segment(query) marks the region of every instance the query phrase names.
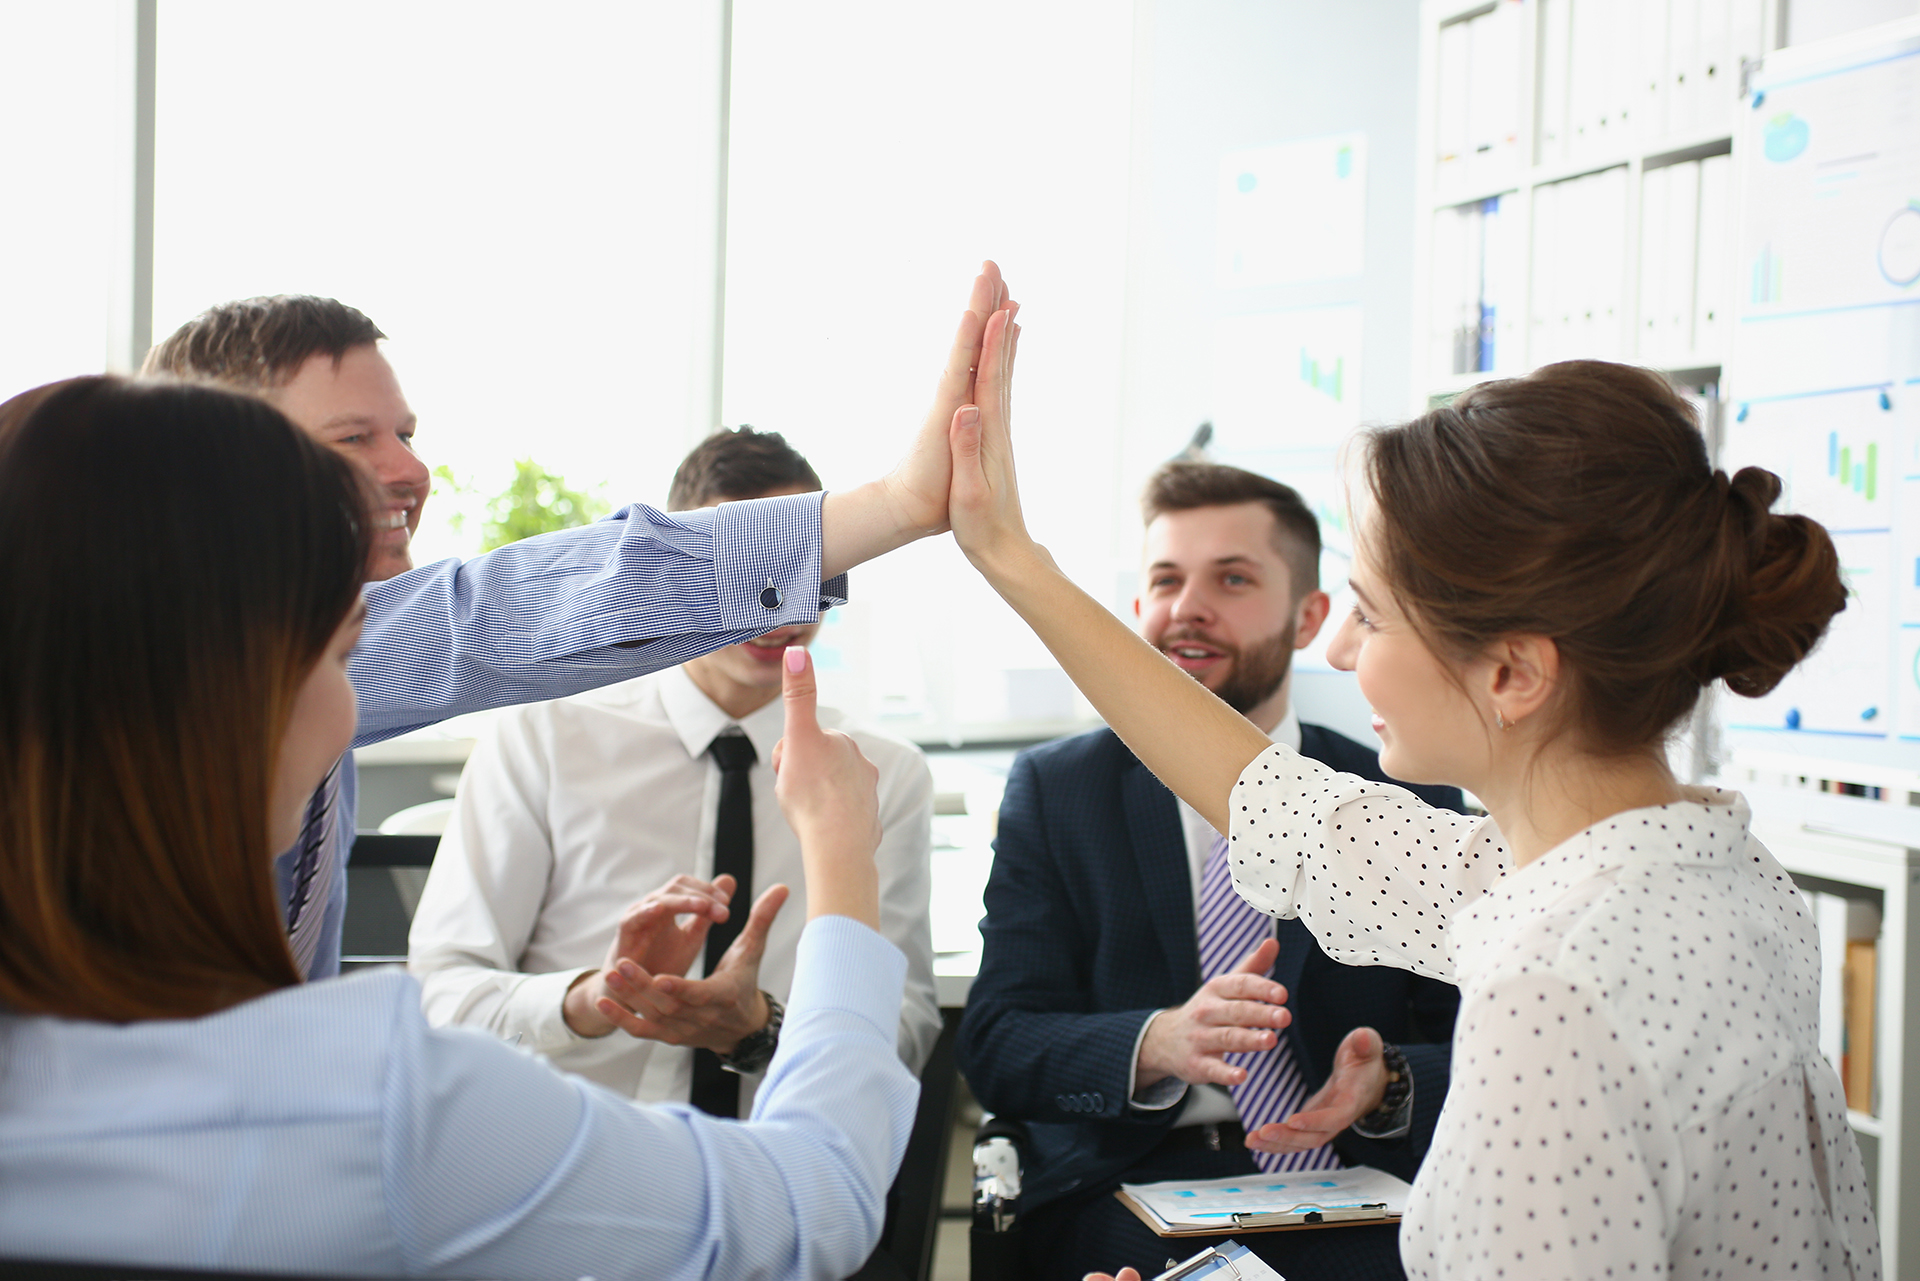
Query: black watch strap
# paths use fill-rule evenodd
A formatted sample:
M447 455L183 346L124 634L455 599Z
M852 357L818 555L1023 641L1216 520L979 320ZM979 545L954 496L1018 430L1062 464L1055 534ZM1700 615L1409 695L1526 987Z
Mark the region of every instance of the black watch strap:
M779 1037L784 1018L784 1006L773 995L762 990L761 994L768 1008L768 1021L763 1027L741 1039L736 1045L732 1054L716 1056L724 1069L740 1074L751 1074L763 1071L770 1062L778 1047Z
M1376 1110L1356 1120L1351 1127L1359 1136L1375 1139L1389 1139L1404 1136L1410 1129L1413 1099L1413 1078L1407 1058L1399 1047L1383 1041L1382 1056L1388 1075L1388 1083L1380 1105Z

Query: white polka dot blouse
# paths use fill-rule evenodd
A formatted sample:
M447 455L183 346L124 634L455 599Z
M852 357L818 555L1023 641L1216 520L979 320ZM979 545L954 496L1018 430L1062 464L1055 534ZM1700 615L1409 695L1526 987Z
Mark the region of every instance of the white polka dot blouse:
M1240 894L1267 913L1303 919L1328 954L1344 963L1394 965L1460 985L1451 1087L1402 1229L1402 1252L1410 1278L1743 1277L1757 1274L1862 1279L1881 1276L1877 1234L1839 1080L1817 1048L1818 940L1793 881L1749 831L1749 810L1738 794L1700 789L1690 801L1613 815L1517 870L1494 823L1431 808L1403 789L1339 773L1279 745L1254 760L1240 776L1232 802L1233 875Z

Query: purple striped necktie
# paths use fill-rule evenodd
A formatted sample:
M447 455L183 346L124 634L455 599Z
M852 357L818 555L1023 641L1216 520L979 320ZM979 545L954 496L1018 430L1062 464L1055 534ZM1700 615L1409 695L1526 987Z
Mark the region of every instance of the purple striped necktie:
M337 835L341 765L337 762L310 799L296 848L300 851L293 870L285 912L290 948L302 976L309 974L320 943L337 868Z
M1273 920L1247 903L1233 888L1228 841L1216 835L1203 871L1197 925L1199 954L1203 981L1228 972L1273 931ZM1282 1030L1274 1050L1224 1055L1226 1063L1246 1068L1246 1079L1228 1088L1246 1131L1251 1132L1268 1123L1282 1120L1297 1111L1307 1091L1287 1037ZM1274 1172L1340 1168L1341 1162L1330 1145L1303 1152L1277 1153L1251 1152L1256 1164L1265 1172Z

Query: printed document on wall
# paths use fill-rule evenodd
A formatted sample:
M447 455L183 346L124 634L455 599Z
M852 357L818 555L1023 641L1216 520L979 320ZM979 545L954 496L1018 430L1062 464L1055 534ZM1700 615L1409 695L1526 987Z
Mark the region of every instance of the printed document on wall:
M1360 276L1364 269L1364 234L1366 194L1366 135L1356 132L1238 151L1224 156L1219 168L1216 283L1225 289Z

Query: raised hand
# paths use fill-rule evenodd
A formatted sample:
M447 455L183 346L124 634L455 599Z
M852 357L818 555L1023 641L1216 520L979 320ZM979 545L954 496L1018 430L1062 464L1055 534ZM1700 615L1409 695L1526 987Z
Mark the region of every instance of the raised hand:
M878 772L848 735L821 727L817 715L817 686L809 653L797 645L784 651L783 677L786 719L784 735L773 751L772 763L776 773L776 796L791 828L799 839L807 881L809 916L845 915L878 929L878 876L873 857L881 839L877 794Z
M1007 288L996 264L987 260L974 282L967 310L963 313L935 392L933 404L906 457L885 477L853 489L829 493L823 506L822 563L824 576L831 576L915 539L947 531L952 468L947 434L955 411L974 397L984 331L990 316L1017 305L1008 302Z
M1011 439L1011 385L1020 329L1011 308L995 313L987 323L975 388L975 403L963 406L954 414L949 433L953 472L948 515L958 542L973 563L993 580L993 567L1011 553L1038 552L1026 530L1020 502Z
M1272 1050L1277 1044L1278 1031L1290 1023L1284 987L1266 977L1277 957L1278 943L1271 938L1264 940L1232 970L1208 980L1185 1004L1156 1014L1142 1040L1135 1078L1137 1090L1171 1076L1192 1083L1209 1083L1230 1086L1245 1080L1246 1069L1226 1063L1224 1054Z
M1267 1124L1247 1137L1247 1146L1260 1151L1283 1152L1313 1149L1328 1143L1349 1125L1379 1108L1388 1082L1379 1033L1368 1027L1356 1027L1346 1035L1336 1053L1334 1069L1326 1084L1302 1104L1300 1110L1282 1121Z

